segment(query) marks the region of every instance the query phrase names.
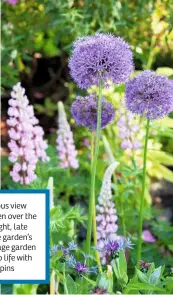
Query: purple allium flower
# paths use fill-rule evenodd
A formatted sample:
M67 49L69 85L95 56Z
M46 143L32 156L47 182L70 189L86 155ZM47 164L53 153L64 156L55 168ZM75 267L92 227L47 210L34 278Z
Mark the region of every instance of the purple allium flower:
M139 139L137 138L139 137L138 135L140 127L139 122L137 124L136 120L135 115L127 111L123 102L121 103L120 112L120 117L117 123L119 131L119 137L122 141L121 143L121 147L123 150L130 149L136 150L140 148L141 148L142 145Z
M74 143L73 134L70 128L70 126L67 120L66 114L64 108L64 106L62 102L58 102L58 127L56 143L57 143L57 149L59 153L60 164L62 168L66 168L71 167L75 169L79 168L79 164L77 158L77 152Z
M91 131L96 130L97 126L97 100L95 95L93 94L92 94L85 97L79 97L79 95L73 103L71 108L71 112L77 124L83 126L88 127ZM102 129L108 124L112 121L115 115L115 111L112 104L108 102L103 97L102 102L102 108L101 123L101 127Z
M127 109L134 113L145 117L151 120L154 120L165 116L173 110L173 86L166 76L159 75L152 71L146 70L128 82L126 88L126 103Z
M38 121L34 115L33 106L29 105L29 102L25 94L25 89L21 87L20 83L18 83L13 87L13 91L11 93L11 98L9 101L10 106L8 110L9 120L8 118L7 123L10 127L8 132L10 139L8 146L10 150L9 159L14 165L12 170L10 174L14 181L23 184L28 184L36 179L35 168L36 170L36 165L39 159L45 162L49 161L49 157L47 157L45 150L47 147L47 143L43 140L44 132L42 127L38 126Z
M11 6L12 4L12 6L17 4L18 0L4 0L4 2L8 2Z
M156 241L156 239L149 230L143 230L142 235L142 239L146 242L151 243L155 243Z
M86 89L93 85L98 85L100 78L106 83L110 80L117 84L121 83L126 82L129 76L133 71L133 58L132 53L128 44L120 37L116 37L110 34L97 33L92 36L81 37L73 44L73 48L72 55L69 61L70 74L79 87Z
M76 261L76 260L73 255L70 256L68 262L69 266L73 268L77 273L80 276L91 273L97 273L98 268L96 267L98 266L94 267L88 267L87 264L87 256L83 253L85 260L84 258L84 262Z

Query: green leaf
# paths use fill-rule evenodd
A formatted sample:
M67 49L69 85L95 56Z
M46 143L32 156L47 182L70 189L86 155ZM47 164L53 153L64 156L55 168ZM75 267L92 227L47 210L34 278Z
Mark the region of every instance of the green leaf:
M122 250L121 252L120 250L119 257L113 260L112 263L111 262L116 278L117 276L117 279L120 285L122 286L126 284L127 284L128 280L127 271L127 264L125 254Z
M173 156L163 151L160 151L148 150L148 157L153 161L157 163L160 163L166 165L173 165Z
M153 164L152 168L148 171L148 173L150 176L155 177L159 179L163 178L171 182L173 182L173 172L164 166L159 164Z
M173 75L173 69L168 67L159 67L159 69L158 67L156 71L158 74L162 74L168 76L168 77Z
M164 117L166 118L163 118L159 120L158 119L155 123L157 125L161 125L159 126L164 127L173 128L173 119L169 117ZM154 125L154 123L152 124Z
M156 268L150 276L149 279L149 283L154 284L152 285L157 285L160 281L161 276L163 271L163 267L161 266L157 268Z
M134 289L134 290L138 289L136 290L145 290L149 291L150 290L163 292L161 293L165 294L165 289L157 287L157 286L151 284L143 283L136 283L134 284L128 284L124 291L124 295L126 293L127 295L128 290Z
M136 267L136 272L138 277L140 281L144 283L148 283L148 280L146 275L138 269Z
M96 286L96 282L83 275L83 277L90 285L95 286Z
M78 292L77 291L77 287L72 277L68 274L66 278L66 280L67 288L70 294L77 294Z
M120 251L119 256L119 260L120 272L123 276L124 273L127 273L127 263L124 251Z

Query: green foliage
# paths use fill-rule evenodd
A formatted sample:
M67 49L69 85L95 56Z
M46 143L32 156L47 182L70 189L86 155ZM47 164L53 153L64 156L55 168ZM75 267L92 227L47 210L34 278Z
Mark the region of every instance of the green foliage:
M17 5L12 6L7 3L2 3L2 7L4 14L3 19L2 32L3 44L2 48L3 72L2 83L3 87L10 87L15 84L19 78L20 71L30 71L29 66L23 61L30 61L34 52L40 52L42 55L51 57L61 55L65 52L69 54L72 42L79 36L83 35L92 34L97 31L102 32L110 32L116 35L122 36L131 43L137 65L141 68L150 68L157 59L162 58L168 54L172 57L172 48L171 17L169 17L172 9L172 3L170 0L162 2L152 0L141 3L123 1L115 1L108 0L105 6L104 1L54 1L56 0L30 1L19 1ZM166 66L163 71L170 76L172 73Z

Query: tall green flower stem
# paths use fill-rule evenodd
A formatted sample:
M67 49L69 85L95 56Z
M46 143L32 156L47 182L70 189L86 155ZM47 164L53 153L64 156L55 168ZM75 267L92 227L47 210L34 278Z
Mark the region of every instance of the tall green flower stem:
M142 189L142 193L140 203L140 209L139 224L138 241L137 258L137 260L138 264L141 258L142 239L142 234L143 220L144 202L145 196L146 178L146 173L147 155L148 140L149 136L149 127L150 121L151 120L147 119L146 129L145 144L144 149L143 166L143 172Z
M63 263L63 271L64 285L64 294L67 294L65 295L69 294L68 291L66 280L66 274L65 267L65 263Z
M93 214L94 216L95 214L95 184L96 174L97 162L99 151L99 147L101 131L101 123L102 103L102 80L100 77L99 86L98 102L97 107L97 124L96 137L94 149L94 154L92 163L91 168L91 187L89 203L89 204L88 225L86 243L86 249L88 254L90 254L91 243L92 225L94 223L96 224L96 220L95 216L93 221ZM97 241L96 232L96 230L94 230L94 240ZM95 226L96 229L96 225Z
M121 192L120 193L120 204L121 210L120 208L121 212L121 219L123 232L123 236L126 237L126 232L125 217L124 211L123 196Z
M121 196L120 197L119 202L120 200L120 210L121 222L123 234L124 237L126 237L126 231L125 216L124 209L123 198L122 191L121 186L122 188L122 181L120 184L120 189L118 191L117 195ZM113 176L114 183L118 188L118 182L115 174L115 172ZM116 208L116 203L115 206Z
M97 247L97 232L96 215L96 211L95 200L94 198L93 214L93 232L94 246ZM93 133L91 133L91 172L92 170L93 161L94 155L94 140L95 138ZM98 267L99 272L102 272L101 262L100 261L100 257L98 251L96 250L95 252L96 260Z

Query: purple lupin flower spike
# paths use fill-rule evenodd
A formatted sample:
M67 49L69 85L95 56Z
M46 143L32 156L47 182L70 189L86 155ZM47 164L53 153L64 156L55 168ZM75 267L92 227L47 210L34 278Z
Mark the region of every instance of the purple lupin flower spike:
M132 53L128 44L122 38L109 34L97 33L92 36L80 37L73 45L72 55L69 61L70 74L79 87L86 89L93 85L99 85L100 75L105 85L111 80L116 84L126 82L129 76L133 71L133 58Z
M37 161L40 159L45 162L49 161L45 151L47 147L47 143L43 139L44 132L42 127L38 126L39 122L34 115L33 106L29 105L29 102L25 94L25 89L21 87L21 83L17 83L13 88L13 90L11 93L11 98L9 101L10 106L8 110L9 119L7 121L7 125L11 127L8 132L10 139L8 146L10 150L9 159L14 165L12 170L10 174L13 180L13 181L28 185L37 178L35 172Z
M173 85L170 81L166 76L156 74L154 71L145 70L137 76L129 81L126 86L126 92L125 90L126 98L126 105L127 109L131 111L132 113L140 115L150 120L154 120L165 116L173 110Z
M107 169L104 176L101 190L100 195L98 199L98 205L96 206L97 212L96 221L97 219L97 235L98 247L101 248L104 244L104 240L108 238L108 237L113 240L117 238L117 234L116 234L118 227L116 223L117 219L116 210L112 199L111 184L111 178L113 173L115 169L118 165L120 163L116 162L113 162ZM106 263L106 259L105 254L101 252L102 263L104 264Z
M125 105L123 101L121 102L120 113L120 117L117 123L119 133L119 137L121 140L121 148L124 150L128 149L132 150L136 150L140 149L142 145L140 140L139 137L139 130L140 128L139 123L139 119L138 122L136 117L135 119L135 115L130 112L126 109L125 110Z
M77 152L74 143L73 134L70 128L70 126L67 120L66 114L64 108L64 106L62 102L58 102L58 121L57 140L56 138L57 147L56 145L59 154L60 164L62 168L66 168L71 167L75 169L79 168L79 164L77 158Z
M77 124L83 126L88 127L91 131L96 130L97 126L97 100L95 95L91 94L85 97L77 97L75 101L73 103L71 108L71 112ZM107 101L106 100L105 98L102 98L102 105L101 126L102 130L108 124L112 121L115 115L115 111L113 105Z

